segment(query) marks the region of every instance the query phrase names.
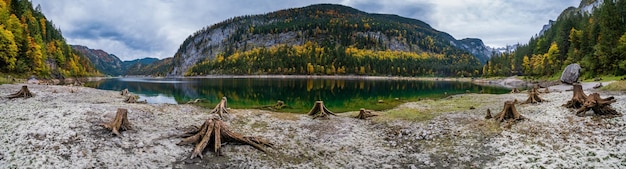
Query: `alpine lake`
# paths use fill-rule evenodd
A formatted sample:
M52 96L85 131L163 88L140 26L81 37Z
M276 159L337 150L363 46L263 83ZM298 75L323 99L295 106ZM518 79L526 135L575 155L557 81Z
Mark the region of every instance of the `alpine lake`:
M460 94L468 92L475 93L482 92L492 94L508 93L510 89L499 87L477 85L470 82L452 81L394 79L390 78L371 79L367 78L299 78L270 77L266 78L254 77L250 78L244 77L218 77L214 78L110 78L86 83L86 86L99 89L118 91L127 89L132 93L140 96L139 100L145 100L150 104L164 103L169 104L183 104L200 98L198 105L212 109L224 97L228 98L227 106L236 109L266 109L282 100L286 106L278 110L272 109L279 112L306 113L313 107L315 101L322 100L329 110L336 112L357 111L362 108L373 110L384 110L391 109L402 103L416 101L423 99L440 99L449 95Z

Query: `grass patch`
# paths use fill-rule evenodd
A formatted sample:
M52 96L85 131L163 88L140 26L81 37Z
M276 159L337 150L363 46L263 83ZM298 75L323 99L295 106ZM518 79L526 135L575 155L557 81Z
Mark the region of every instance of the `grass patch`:
M427 121L432 119L444 113L457 112L465 110L470 110L470 107L479 107L484 104L489 103L489 97L492 97L492 95L475 94L465 95L453 96L452 98L448 98L436 100L424 100L414 103L415 105L406 106L402 106L398 108L387 111L381 114L377 119L381 121L387 121L396 119L412 121L416 122Z
M586 78L582 81L585 82L594 82L595 80L595 78L600 78L601 80L599 81L618 81L625 77L626 76L617 76L609 75L605 75L603 76L596 77L594 78Z
M611 91L626 91L626 81L616 81L614 82L609 84L601 88L602 90Z
M418 122L430 120L442 113L437 112L427 111L420 111L416 109L408 108L398 108L400 109L395 109L388 111L380 118L376 118L376 119L385 121L395 119L399 119Z

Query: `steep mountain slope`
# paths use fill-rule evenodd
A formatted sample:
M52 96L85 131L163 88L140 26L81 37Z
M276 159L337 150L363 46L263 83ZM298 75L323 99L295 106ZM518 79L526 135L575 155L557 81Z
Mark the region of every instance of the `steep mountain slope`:
M200 30L186 39L174 56L172 70L169 75L178 76L183 75L227 73L238 74L252 74L256 73L269 74L352 74L360 72L367 74L396 74L401 71L403 75L433 75L472 74L480 64L480 60L484 61L488 58L483 51L476 49L485 47L482 41L469 41L457 40L448 34L434 29L424 22L395 15L369 14L346 6L327 4L322 4L298 8L283 10L261 15L236 17ZM398 63L391 63L384 60L400 55L407 63L400 68ZM370 62L355 59L352 54L361 52L366 54L365 58L374 59ZM275 64L257 58L264 50L268 50L263 57L269 57ZM380 55L382 51L398 52L379 59L373 55ZM420 65L427 63L431 66L439 65L445 68L425 68ZM317 53L319 59L312 59L313 56L304 56L306 52ZM396 71L387 71L392 68L401 69L418 69L419 71L408 70ZM302 62L283 57L296 55ZM234 62L248 61L247 68ZM342 68L347 69L342 72L337 70ZM476 58L469 52L475 52ZM376 65L371 62L381 62ZM315 47L322 51L310 48ZM249 53L256 50L260 52ZM226 61L223 65L220 61ZM239 55L243 56L240 60Z
M578 7L570 7L564 10L555 21L551 22L550 27L544 30L542 34L531 38L527 44L520 45L514 53L506 58L493 57L484 69L494 75L505 75L509 72L521 72L525 75L536 76L552 76L561 72L564 67L572 63L578 63L583 69L583 78L589 78L605 75L623 76L626 72L626 0L609 1L605 0L582 0Z
M99 49L91 49L85 46L75 45L71 45L72 49L76 50L86 56L95 66L99 71L106 75L114 76L127 75L142 75L135 72L144 69L144 67L153 63L159 61L159 59L153 58L145 58L128 61L122 61L116 56Z
M100 75L87 58L72 50L63 37L59 29L42 14L40 5L34 9L30 1L26 0L0 0L0 72L12 74L27 75L38 75L43 77L62 78L66 77L85 76Z

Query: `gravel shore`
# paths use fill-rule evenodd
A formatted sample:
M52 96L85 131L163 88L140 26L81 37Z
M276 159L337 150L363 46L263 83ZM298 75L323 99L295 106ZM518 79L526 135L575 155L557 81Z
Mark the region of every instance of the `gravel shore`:
M212 115L207 114L210 110L191 105L153 104L133 104L123 103L124 97L118 92L83 87L36 85L29 84L28 88L36 95L32 98L26 99L19 98L10 100L3 97L18 91L23 84L0 84L0 149L0 168L426 168L626 168L626 117L601 118L589 116L578 117L570 110L561 106L572 97L571 86L562 85L550 87L552 92L539 95L548 102L538 104L517 104L517 110L528 119L509 126L483 119L488 108L494 114L502 110L503 102L507 100L526 100L528 93L494 95L488 94L465 94L432 101L422 101L405 103L392 110L376 112L379 116L369 120L359 120L351 117L355 112L342 113L327 119L314 119L302 114L279 113L261 110L233 109L225 121L230 130L248 136L259 136L275 144L266 154L246 145L225 144L222 148L223 156L215 157L212 152L206 152L204 158L189 159L193 145L180 146L176 145L182 138L177 137L192 125L199 125ZM402 109L420 112L436 109L443 102L459 103L445 105L455 107L460 111L438 112L438 116L424 121L392 120L380 120L387 112ZM123 137L117 137L97 124L112 120L118 108L129 109L128 117L135 130L121 132ZM606 92L592 89L593 84L584 84L585 94L597 92L603 97L615 96L617 102L611 106L621 113L626 113L625 97L622 92ZM474 108L459 107L470 105Z

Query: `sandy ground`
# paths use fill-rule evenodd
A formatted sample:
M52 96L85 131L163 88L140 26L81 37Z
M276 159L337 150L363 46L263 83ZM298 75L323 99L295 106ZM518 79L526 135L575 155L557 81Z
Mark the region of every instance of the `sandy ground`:
M355 112L343 113L328 119L312 119L306 115L281 113L258 110L231 110L231 115L225 120L231 130L249 136L259 136L269 140L276 145L266 154L256 150L249 146L229 144L223 146L223 156L216 157L210 152L205 153L205 158L189 159L193 147L175 145L182 139L177 136L192 125L199 125L211 115L207 114L209 110L189 105L149 104L128 104L122 102L124 98L117 92L81 87L34 85L27 85L36 96L28 99L0 99L0 168L595 168L626 168L626 117L603 118L575 116L573 112L561 106L571 98L570 86L563 85L550 87L553 92L539 96L549 101L544 103L516 105L518 111L529 119L510 126L483 119L488 108L495 114L502 109L503 101L516 99L522 101L528 97L526 93L496 95L478 94L468 94L452 96L438 101L470 102L475 109L464 108L460 111L445 112L431 120L416 122L400 120L387 121L375 120L359 120L349 117ZM118 107L129 109L129 119L135 129L123 132L122 138L114 136L97 124L112 120ZM626 113L625 95L619 92L604 92L591 89L594 84L585 84L585 93L599 92L602 97L614 96L617 100L612 107L622 113ZM401 104L397 109L410 109L418 113L433 108L432 100ZM20 90L21 84L0 86L0 95L5 96ZM387 111L378 112L383 118Z

